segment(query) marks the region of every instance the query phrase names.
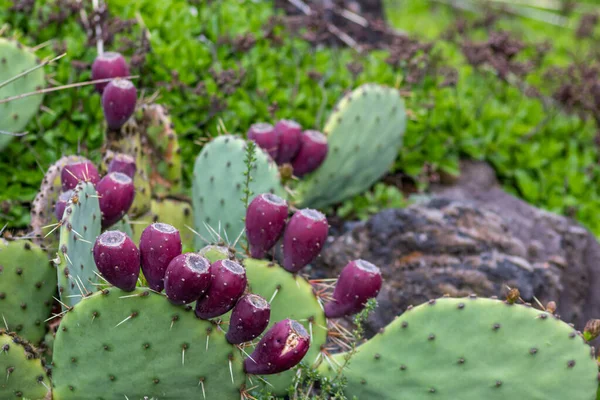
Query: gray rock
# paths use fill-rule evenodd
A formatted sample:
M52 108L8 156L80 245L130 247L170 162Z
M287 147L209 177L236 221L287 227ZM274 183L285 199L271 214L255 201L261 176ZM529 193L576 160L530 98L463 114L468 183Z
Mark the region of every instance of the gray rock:
M380 305L368 323L369 333L373 333L388 323L410 305L416 305L441 295L462 296L473 294L481 296L503 296L509 287L517 287L525 301L535 302L534 296L544 304L551 300L556 301L561 318L582 328L588 318L600 315L600 268L595 264L600 258L600 246L594 236L571 219L540 210L504 192L499 185L491 168L484 163L464 162L460 179L451 186L434 187L432 199L403 209L384 210L331 242L322 252L317 269L330 275L339 272L348 261L361 257L381 267L385 282L378 299Z

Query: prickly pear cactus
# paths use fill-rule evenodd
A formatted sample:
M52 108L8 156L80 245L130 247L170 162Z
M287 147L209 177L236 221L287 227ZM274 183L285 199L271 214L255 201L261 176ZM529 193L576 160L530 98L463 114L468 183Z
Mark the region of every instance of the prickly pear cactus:
M328 332L326 319L322 308L313 292L311 284L301 277L292 275L276 264L265 261L250 259L245 259L244 263L251 292L259 295L271 302L271 316L269 327L286 318L294 319L302 323L311 335L311 346L303 361L310 365L317 360L321 350L321 346L325 345ZM293 381L294 370L263 377L271 386L267 387L276 394L284 394Z
M598 371L592 349L574 329L551 314L521 305L510 305L502 301L482 298L441 298L408 310L369 341L358 348L357 352L350 360L349 367L342 372L348 379L346 396L372 400L396 398L400 394L407 399L480 400L526 399L530 400L571 399L593 400L596 392ZM321 369L327 373L337 373L325 362ZM344 353L333 357L341 366L344 362Z
M15 332L28 341L38 344L43 338L45 333L45 321L50 315L54 295L56 291L56 269L50 265L46 252L36 245L28 241L19 240L11 242L0 240L0 312L2 319L1 323L7 325L10 330Z
M38 65L39 61L32 51L16 41L0 38L0 52L1 56L0 83L7 81L17 75ZM36 114L43 99L43 95L34 95L5 103L1 105L2 109L0 116L0 130L5 132L16 133L20 132L24 129L31 118ZM44 70L40 68L23 76L0 88L0 99L6 98L30 92L43 88L45 84ZM9 135L0 134L0 150L6 146L13 137Z
M167 198L160 200L152 200L150 213L141 216L136 221L132 221L131 227L133 231L132 239L138 244L143 231L147 226L155 222L166 222L178 229L182 240L183 250L185 252L194 250L194 234L188 227L193 227L193 223L192 208L190 204L185 201Z
M224 238L233 243L244 230L244 224L243 219L246 211L243 202L245 182L244 174L246 167L245 163L246 143L243 139L230 135L222 135L203 147L194 164L193 199L195 230L208 241L216 241L215 234L207 226L211 227ZM256 195L262 193L273 193L284 197L284 191L280 183L277 167L261 149L256 147L256 161L251 172L252 179L249 186L253 194L250 200ZM201 238L196 237L196 247L201 248L206 244Z
M150 174L148 157L144 150L144 139L140 126L132 116L116 135L114 131L109 132L105 143L107 147L104 158L105 170L116 153L121 153L129 155L136 160L136 173L134 177L134 184L136 192L133 203L128 213L131 219L135 219L150 211L150 206L152 191L150 183Z
M393 163L401 146L406 124L405 104L397 90L373 84L365 84L341 99L326 123L323 132L328 138L329 152L323 164L313 173L304 178L297 188L299 201L303 207L322 208L363 192L383 176Z
M30 215L31 217L31 227L36 239L41 242L42 238L49 232L44 232L42 228L51 224L52 221L57 222L54 213L54 206L62 190L61 181L61 174L62 168L70 163L84 160L83 157L71 155L62 157L51 166L46 173L43 179L38 192L32 204ZM52 239L45 240L48 244Z
M66 207L62 225L60 229L60 238L58 250L59 261L58 268L58 276L59 292L62 303L70 307L78 303L83 296L96 290L94 284L99 281L97 269L95 265L92 252L93 244L101 232L101 215L99 205L98 196L93 184L86 182L80 182L75 189L72 197Z
M26 341L13 334L6 333L6 331L0 329L0 370L2 374L0 381L0 399L18 399L23 398L33 400L39 400L43 399L48 395L51 385L46 375L46 372L40 360L38 352Z
M53 367L54 400L112 398L140 399L152 397L162 399L201 399L228 400L239 399L246 380L242 367L240 351L226 342L223 332L209 322L197 319L191 309L170 304L165 297L145 289L138 288L133 292L124 292L115 288L110 288L84 299L64 316L55 339Z
M163 106L156 104L153 104L142 107L145 131L154 151L151 153L153 160L152 166L154 170L151 175L153 190L155 194L177 193L181 191L182 179L181 154L176 132L174 131L172 122L167 112Z

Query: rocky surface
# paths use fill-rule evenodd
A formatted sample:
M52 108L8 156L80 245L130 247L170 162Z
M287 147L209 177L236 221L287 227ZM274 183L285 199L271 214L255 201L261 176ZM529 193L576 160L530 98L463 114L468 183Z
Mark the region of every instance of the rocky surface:
M464 296L474 293L481 296L504 296L507 286L519 288L524 301L535 302L534 296L544 304L553 299L558 305L557 312L564 320L582 328L587 319L600 314L600 246L594 236L571 219L540 210L504 192L499 185L492 169L484 163L466 162L462 166L461 178L452 185L433 187L433 198L404 209L385 210L332 241L324 250L317 269L330 275L337 272L350 260L363 257L381 267L385 282L378 298L380 305L368 324L371 333L384 326L411 304L415 305L441 295Z

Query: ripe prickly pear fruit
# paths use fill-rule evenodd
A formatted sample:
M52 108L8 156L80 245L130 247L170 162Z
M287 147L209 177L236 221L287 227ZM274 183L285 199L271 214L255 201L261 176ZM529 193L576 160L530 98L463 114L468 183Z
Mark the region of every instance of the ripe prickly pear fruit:
M68 202L73 194L73 190L69 190L65 192L62 192L59 196L57 201L55 205L55 215L58 221L61 221L63 217L64 213L64 211Z
M278 137L273 126L267 123L256 123L251 126L247 134L248 139L253 140L256 144L270 155L273 160L277 160L278 148L278 143L279 145Z
M286 201L280 197L273 194L268 193L266 194L261 194L254 198L248 207L245 221L246 231L250 247L250 253L253 258L261 259L277 243L283 232L288 214L288 206Z
M92 162L86 159L81 159L83 160L73 162L63 167L61 174L61 182L63 191L74 189L80 181L88 181L95 185L100 180L100 176L96 167Z
M247 284L246 272L243 266L236 262L231 260L219 260L212 264L210 269L212 281L206 295L198 300L195 311L197 317L203 319L208 319L217 317L226 313L232 309L238 300L243 294Z
M135 160L131 155L119 153L114 156L110 163L108 167L108 172L120 172L128 176L133 179L136 172L137 168Z
M123 218L133 203L135 195L135 190L133 180L128 176L119 172L112 172L103 177L96 186L99 197L99 204L102 215L102 228L108 228Z
M371 263L362 259L358 259L347 264L342 271L336 285L333 295L333 301L325 304L325 315L329 318L338 318L355 314L363 310L367 301L371 298L375 298L381 289L382 281L381 273L378 267Z
M328 223L325 215L318 211L311 209L302 209L294 214L287 225L284 234L283 242L284 268L290 272L295 273L314 260L320 253L326 240L328 233Z
M117 130L134 114L137 98L137 91L132 82L126 79L117 78L109 83L104 89L102 97L102 105L104 114L108 127L113 130Z
M277 323L265 334L256 347L254 351L244 362L244 368L247 374L261 375L276 374L290 369L297 365L303 358L309 349L310 345L310 337L305 328L298 322L294 320L286 319Z
M265 330L269 323L270 317L270 304L262 297L255 294L246 294L236 304L231 314L230 323L226 336L229 343L234 344L239 344L253 340L257 337Z
M140 270L140 252L130 238L122 232L118 231L106 231L97 238L93 248L93 255L95 263L101 275L111 284L125 291L132 291L135 289Z
M97 56L92 65L92 80L96 80L129 76L130 73L128 65L124 57L120 53L114 52L105 52ZM101 94L109 82L108 82L94 84L96 89Z
M191 303L203 296L211 284L210 263L206 258L194 253L181 254L172 259L166 270L164 281L165 292L168 299L174 304L182 305Z
M307 130L302 133L300 150L298 152L292 163L294 175L300 177L317 169L326 158L328 151L327 137L320 132L313 130Z
M274 128L278 141L277 164L282 165L282 164L291 162L296 155L300 147L301 140L302 128L297 122L290 120L281 120L276 123Z
M141 265L142 271L148 283L150 288L158 292L164 290L164 280L167 268L172 260L182 253L182 243L179 231L171 225L163 223L154 223L146 228L142 233L140 239Z

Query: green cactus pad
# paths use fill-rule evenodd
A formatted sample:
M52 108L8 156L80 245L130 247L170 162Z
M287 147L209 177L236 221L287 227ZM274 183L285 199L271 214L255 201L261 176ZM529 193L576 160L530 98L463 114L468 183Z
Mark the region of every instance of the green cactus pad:
M208 245L203 248L199 251L199 255L200 254L208 259L212 263L217 261L231 258L232 254L227 247L212 245Z
M43 399L48 395L51 385L46 375L46 372L40 360L38 352L28 343L15 335L6 333L4 330L0 330L0 398L4 400L15 399L22 399L39 400Z
M25 128L31 118L36 115L44 96L40 94L19 99L0 104L0 130L12 133L19 133ZM34 68L39 62L32 51L15 41L0 38L0 83L4 82L27 70ZM39 68L13 81L0 89L0 100L10 97L35 91L44 87L45 79L43 69ZM12 140L13 136L0 134L0 151Z
M145 396L161 399L190 399L233 400L240 399L240 391L245 383L240 351L226 342L223 332L209 322L196 319L192 309L173 305L163 296L147 289L138 288L133 292L124 292L115 288L110 288L86 298L65 315L55 338L53 368L54 400L119 399L141 399Z
M43 242L50 246L54 238L53 236L44 237L50 232L51 227L47 227L53 222L58 222L55 217L54 212L54 206L62 190L61 179L61 172L64 166L74 162L85 160L85 158L79 156L72 155L62 157L51 166L47 171L43 179L38 192L32 204L30 215L31 217L31 227L33 233L39 242ZM46 230L42 229L47 226Z
M294 276L276 264L254 259L245 259L244 264L247 274L250 291L263 297L271 303L271 316L269 328L275 323L287 318L294 319L302 323L311 335L311 343L310 348L303 361L310 365L317 361L321 350L327 339L328 330L326 318L317 298L313 292L313 286L300 276ZM269 390L281 395L286 393L288 387L293 383L294 370L262 377L272 386L267 386Z
M401 147L406 124L405 104L397 90L373 84L365 84L342 98L329 118L324 128L324 132L327 136L329 151L324 163L313 173L303 179L297 187L299 201L303 207L322 208L344 200L365 191L385 174L393 163Z
M38 344L43 338L45 333L45 320L50 316L53 300L53 296L56 292L56 270L50 263L47 254L38 246L28 241L19 240L11 242L0 240L0 312L3 326L6 320L9 329L15 332L28 341Z
M94 292L97 288L93 285L99 282L97 269L93 258L92 249L96 239L101 234L101 214L99 206L98 196L93 184L88 182L80 182L76 187L73 194L66 207L62 225L60 229L58 276L59 292L62 302L68 306L72 306L78 303L84 295Z
M195 162L193 184L193 201L195 230L208 241L215 240L214 234L205 226L208 225L218 232L223 238L233 242L244 230L245 207L243 203L246 165L245 166L246 141L238 137L228 135L224 135L216 138L202 149ZM258 194L270 192L283 197L284 191L279 180L279 175L277 167L261 149L256 147L256 161L251 174L250 190L253 194L250 201ZM196 237L196 248L200 248L205 244L200 237Z
M598 371L591 347L570 326L550 314L522 305L509 305L502 300L474 298L441 298L408 310L368 342L360 346L343 373L349 381L345 393L350 398L377 400L403 398L414 400L436 399L445 400L492 400L523 399L532 400L595 399ZM324 363L321 370L332 374L330 366ZM333 357L342 365L344 353Z

